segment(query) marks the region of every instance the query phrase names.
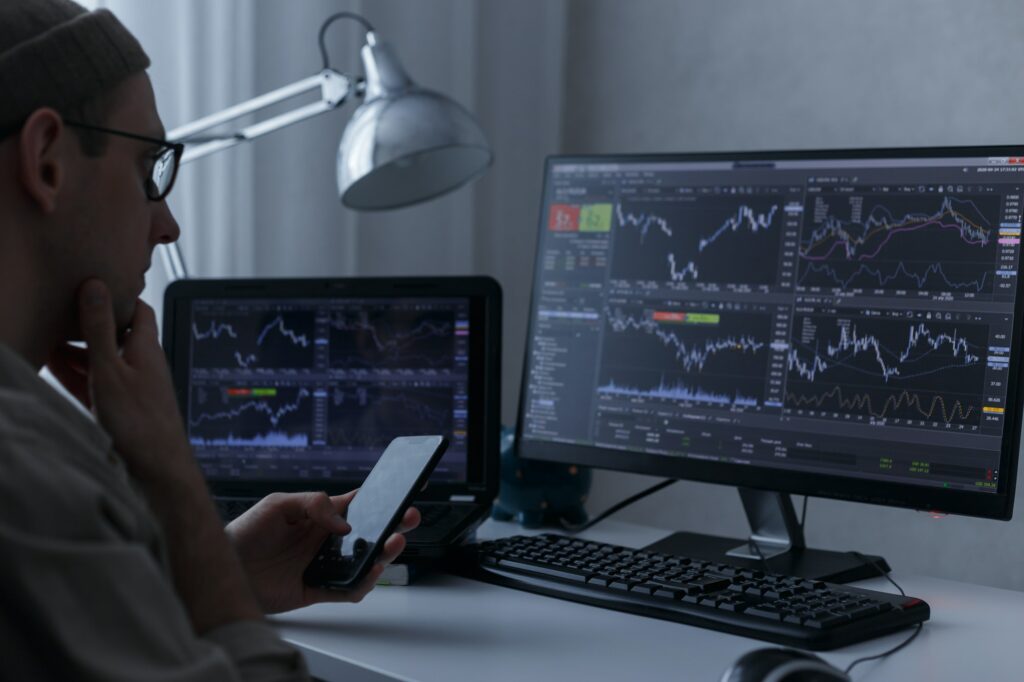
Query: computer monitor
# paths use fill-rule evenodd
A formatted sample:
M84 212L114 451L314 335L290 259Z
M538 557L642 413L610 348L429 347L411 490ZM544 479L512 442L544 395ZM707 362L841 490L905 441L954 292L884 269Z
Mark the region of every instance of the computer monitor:
M1024 147L552 157L547 160L517 436L519 456L738 486L753 529L746 544L680 532L657 547L732 561L777 556L772 566L781 572L840 580L858 579L876 570L847 555L806 549L789 493L1002 519L1011 517L1021 421L1021 304L1019 276Z

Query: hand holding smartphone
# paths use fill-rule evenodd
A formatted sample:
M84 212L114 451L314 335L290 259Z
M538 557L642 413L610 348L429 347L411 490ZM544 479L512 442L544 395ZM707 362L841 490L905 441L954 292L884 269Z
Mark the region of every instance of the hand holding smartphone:
M353 588L363 579L378 557L385 541L395 530L416 492L421 489L447 448L448 442L443 436L430 436L397 437L387 447L348 507L347 520L353 530L343 537L332 536L327 539L302 577L307 585L342 590Z

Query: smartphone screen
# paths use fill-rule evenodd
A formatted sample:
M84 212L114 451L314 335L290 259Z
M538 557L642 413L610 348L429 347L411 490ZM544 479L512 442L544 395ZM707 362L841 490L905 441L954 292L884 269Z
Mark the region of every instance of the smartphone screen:
M382 549L382 543L394 532L413 497L422 487L446 449L447 441L443 436L415 436L396 438L390 443L373 468L356 494L347 511L346 519L353 530L340 539L333 535L325 543L317 557L306 572L306 583L343 589L359 582L373 564Z

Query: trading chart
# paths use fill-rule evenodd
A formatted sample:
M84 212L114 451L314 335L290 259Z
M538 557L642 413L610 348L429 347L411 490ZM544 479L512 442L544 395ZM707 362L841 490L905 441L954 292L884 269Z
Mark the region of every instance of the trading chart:
M608 311L606 316L607 332L598 391L603 394L648 398L656 398L734 407L755 407L761 402L766 371L771 318L768 314L710 313L633 309L618 307Z
M928 194L913 194L900 196L858 193L851 195L817 195L811 204L800 248L799 285L842 289L904 289L992 294L995 278L993 268L997 253L999 196L963 196Z
M874 420L902 420L977 425L981 416L989 330L986 326L927 320L923 321L877 318L860 315L800 315L795 319L793 340L787 363L789 373L785 403L788 408L810 410L826 416L843 413Z
M709 196L683 201L635 201L616 203L615 208L615 259L611 271L612 278L627 280L662 280L681 283L767 285L777 283L779 246L784 212L781 197Z
M659 457L673 457L984 491L993 491L1014 414L1016 334L1024 193L1024 156L871 155L859 152L830 158L807 155L611 155L553 158L546 175L523 386L522 437L542 459L563 448L594 448L596 461L624 463L627 455L653 470Z
M217 301L194 305L190 327L191 383L188 394L187 424L190 440L210 476L239 476L239 462L246 462L245 476L261 475L328 476L369 467L394 437L422 434L444 434L451 443L439 475L460 476L465 470L469 388L470 309L466 299L326 299L282 304L257 300Z
M314 314L310 311L293 312L275 311L227 311L216 314L195 314L192 325L193 345L193 366L199 368L222 368L246 370L288 368L312 368L314 353Z
M451 367L454 358L455 316L453 311L437 310L395 310L380 306L332 313L330 320L330 367L340 369L438 369Z

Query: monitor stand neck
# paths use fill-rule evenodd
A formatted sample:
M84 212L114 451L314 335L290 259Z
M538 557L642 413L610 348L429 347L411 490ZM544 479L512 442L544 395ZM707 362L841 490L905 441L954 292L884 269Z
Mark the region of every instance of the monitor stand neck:
M751 489L740 487L738 491L751 529L750 535L747 542L728 551L726 556L751 560L770 559L786 553L793 549L805 549L803 529L799 523L791 498L788 494L784 494Z
M790 496L786 494L739 488L739 493L752 531L745 544L733 539L679 531L649 546L645 550L734 565L749 568L831 582L842 583L878 577L881 571L886 573L891 569L883 557L808 548Z

